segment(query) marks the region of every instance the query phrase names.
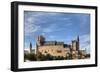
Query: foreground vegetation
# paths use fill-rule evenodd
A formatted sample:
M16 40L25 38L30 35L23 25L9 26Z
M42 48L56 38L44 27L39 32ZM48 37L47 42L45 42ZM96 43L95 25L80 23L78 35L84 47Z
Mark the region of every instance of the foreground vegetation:
M24 54L24 59L25 63L28 59L28 61L45 61L50 60L48 61L53 60L68 60L73 59L71 54L67 55L66 57L58 56L51 56L50 54L44 55L40 53L37 54L39 55L37 55L33 53L29 54ZM80 54L78 58L79 59L83 59L90 58L90 54L88 54L84 55L84 56Z

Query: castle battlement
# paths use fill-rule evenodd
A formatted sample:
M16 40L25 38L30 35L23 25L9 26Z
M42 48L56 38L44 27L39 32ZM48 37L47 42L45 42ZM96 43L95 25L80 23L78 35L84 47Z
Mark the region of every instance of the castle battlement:
M64 45L64 42L52 41L46 41L45 40L44 45Z

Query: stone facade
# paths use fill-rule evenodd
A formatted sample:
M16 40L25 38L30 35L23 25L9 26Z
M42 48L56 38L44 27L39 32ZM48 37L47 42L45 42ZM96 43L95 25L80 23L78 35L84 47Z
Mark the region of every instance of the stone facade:
M70 54L71 54L73 59L77 59L79 56L79 51L81 51L79 45L80 47L79 42L79 37L77 37L77 39L72 41L72 43L70 44L64 44L64 42L60 41L61 42L55 41L46 41L44 36L41 35L39 36L38 37L36 45L36 52L37 54L40 53L44 55L51 54L49 55L56 56L60 56L65 57L69 55Z

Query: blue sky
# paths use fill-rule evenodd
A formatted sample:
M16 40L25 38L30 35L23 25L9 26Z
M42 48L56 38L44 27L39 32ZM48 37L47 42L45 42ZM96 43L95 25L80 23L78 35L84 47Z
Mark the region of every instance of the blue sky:
M36 40L38 35L44 35L47 41L64 41L65 45L66 44L68 43L69 44L72 42L70 41L76 39L76 38L79 34L80 40L80 48L82 49L86 48L89 52L90 50L90 16L89 14L77 13L68 13L52 12L44 12L24 11L24 48L27 49L29 48L29 43L32 42L33 49L34 47L35 49Z

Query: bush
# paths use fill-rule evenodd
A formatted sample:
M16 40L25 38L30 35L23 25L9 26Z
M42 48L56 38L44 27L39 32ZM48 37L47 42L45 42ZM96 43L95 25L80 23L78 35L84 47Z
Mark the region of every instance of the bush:
M32 61L36 61L36 56L33 52L32 54L24 54L24 61L28 60Z

